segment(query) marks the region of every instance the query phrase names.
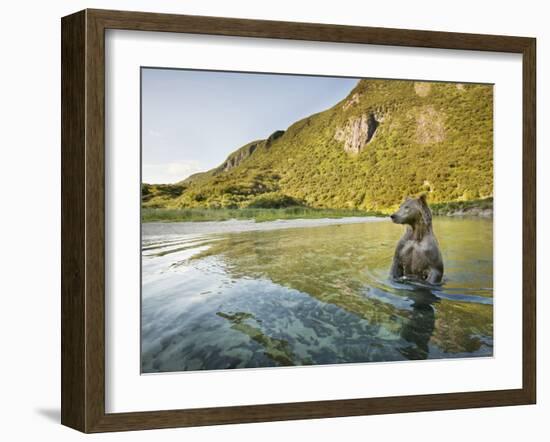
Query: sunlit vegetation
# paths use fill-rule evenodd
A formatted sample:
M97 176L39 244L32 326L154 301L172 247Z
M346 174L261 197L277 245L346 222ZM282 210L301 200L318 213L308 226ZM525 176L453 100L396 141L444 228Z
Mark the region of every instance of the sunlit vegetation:
M493 89L491 85L460 85L448 83L425 83L415 89L413 81L361 80L344 101L331 108L297 122L275 137L250 143L232 154L218 168L196 175L175 185L143 185L143 204L144 208L185 209L281 209L303 205L309 208L389 212L399 205L405 196L426 192L431 205L469 202L483 200L488 205L493 193ZM344 142L334 135L350 121L364 115L373 115L377 122L376 131L356 155L344 151ZM151 220L151 214L161 213L145 211L144 220Z
M165 222L188 221L224 221L234 219L250 219L258 222L269 221L280 219L303 219L338 218L351 217L384 216L379 212L358 210L324 209L319 209L296 206L297 207L273 208L254 208L232 209L209 209L197 208L179 209L145 208L142 211L142 222Z

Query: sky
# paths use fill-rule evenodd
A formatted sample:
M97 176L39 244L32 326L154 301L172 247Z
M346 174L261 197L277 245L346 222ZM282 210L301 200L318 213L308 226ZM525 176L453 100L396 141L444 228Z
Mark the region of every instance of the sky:
M230 153L253 140L264 139L276 130L285 129L298 120L329 108L347 96L359 79L346 78L185 70L176 69L142 68L142 180L146 183L175 183L194 173L208 170L221 164Z

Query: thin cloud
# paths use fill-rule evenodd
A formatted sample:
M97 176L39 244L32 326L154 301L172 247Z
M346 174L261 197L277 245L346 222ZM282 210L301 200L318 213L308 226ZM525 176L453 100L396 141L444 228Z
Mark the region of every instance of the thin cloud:
M187 161L183 161L158 164L144 164L142 171L142 180L144 183L155 184L170 184L178 182L197 172L204 171L204 169L198 161L194 160L189 160Z

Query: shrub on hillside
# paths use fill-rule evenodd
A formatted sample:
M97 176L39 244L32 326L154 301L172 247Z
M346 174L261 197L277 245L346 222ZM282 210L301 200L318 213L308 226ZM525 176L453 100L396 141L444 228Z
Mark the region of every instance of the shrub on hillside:
M290 196L278 193L267 193L258 196L254 198L249 202L247 207L254 208L276 208L276 209L303 205L302 202Z

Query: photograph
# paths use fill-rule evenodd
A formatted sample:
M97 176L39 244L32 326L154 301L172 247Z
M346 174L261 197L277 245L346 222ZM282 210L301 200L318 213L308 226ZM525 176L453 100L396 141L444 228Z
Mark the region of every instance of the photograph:
M493 84L409 79L357 78L283 73L243 72L151 67L141 67L141 180L139 190L141 216L141 254L141 334L140 369L142 374L194 371L376 363L418 363L423 360L493 357Z

